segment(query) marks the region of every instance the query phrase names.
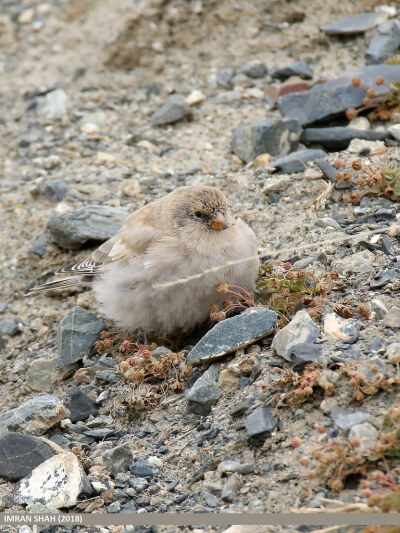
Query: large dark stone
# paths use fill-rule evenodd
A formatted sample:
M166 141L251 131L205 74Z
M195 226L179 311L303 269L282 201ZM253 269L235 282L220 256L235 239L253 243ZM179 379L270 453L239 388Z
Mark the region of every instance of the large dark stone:
M29 474L36 467L54 455L50 447L40 440L31 436L22 434L17 432L8 432L0 436L0 476L12 481L21 479Z
M82 421L87 419L91 415L97 415L97 409L91 399L78 387L75 385L66 391L63 403L69 409L70 413L69 419L74 423L78 421Z
M130 466L130 472L136 476L146 478L155 476L159 474L159 469L155 466L151 464L147 461L142 459L138 459L140 460L133 462Z
M252 124L237 127L233 132L231 141L231 145L233 152L246 162L252 161L256 157L261 154L268 153L274 156L282 156L296 149L298 144L301 132L301 127L297 120L289 120L277 118L266 119Z
M380 132L372 130L363 130L347 127L325 127L323 128L308 128L303 131L301 138L301 142L307 145L317 143L322 145L329 150L334 151L343 150L347 148L351 140L355 139L376 140L384 140L390 136L390 133L386 132Z
M355 77L359 77L365 85L372 87L379 94L387 94L388 88L383 85L377 86L375 82L377 77L383 77L388 84L398 81L400 77L400 65L381 64L368 66L352 70L333 80L317 85L309 90L304 92L292 93L283 95L278 102L278 106L284 117L297 119L303 126L335 116L343 114L348 108L356 108L361 107L366 94L366 87L353 87L351 81Z
M308 343L294 344L289 350L288 356L292 359L293 363L293 369L297 371L302 369L305 365L317 361L322 354L322 347L320 344Z
M81 247L89 241L97 241L101 242L105 241L118 232L129 213L126 208L97 205L89 205L74 211L59 215L52 216L47 224L47 228L53 238L60 247L70 249L77 249Z
M385 13L379 12L364 12L366 13L361 13L345 18L324 26L321 29L329 35L351 35L363 33L373 28L386 20L387 16Z

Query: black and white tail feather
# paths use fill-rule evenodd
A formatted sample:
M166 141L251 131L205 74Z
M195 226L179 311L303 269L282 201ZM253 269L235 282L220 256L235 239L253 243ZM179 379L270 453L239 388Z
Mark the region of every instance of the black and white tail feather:
M91 256L78 263L69 265L57 271L56 274L68 274L67 276L47 282L29 289L26 294L27 295L35 294L50 291L76 287L79 285L90 285L93 281L101 266L102 265L94 262Z

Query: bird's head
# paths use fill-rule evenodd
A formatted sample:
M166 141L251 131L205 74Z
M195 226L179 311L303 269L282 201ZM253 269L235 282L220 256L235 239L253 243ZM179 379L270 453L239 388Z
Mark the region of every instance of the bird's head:
M192 234L194 236L204 234L212 234L222 232L229 227L229 218L226 200L222 192L213 187L203 186L195 186L193 187L182 187L182 193L176 195L176 202L174 202L174 211L173 215L175 228L179 231Z

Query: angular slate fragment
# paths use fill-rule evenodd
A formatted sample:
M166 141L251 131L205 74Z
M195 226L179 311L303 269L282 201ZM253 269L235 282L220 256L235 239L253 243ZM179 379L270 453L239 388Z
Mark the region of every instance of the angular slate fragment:
M360 411L354 411L356 412L343 414L336 418L334 417L336 425L344 431L347 432L351 429L351 427L357 424L361 424L365 422L369 417L367 413Z
M91 415L97 415L97 409L91 399L78 387L75 385L66 391L63 403L69 409L70 413L69 419L74 423L78 421L82 421L87 419Z
M245 413L250 406L255 402L256 398L254 397L250 397L246 398L240 402L236 403L229 411L229 415L233 417L237 417L240 416Z
M209 362L222 357L238 349L243 348L253 343L257 340L272 333L277 323L277 316L275 312L265 308L252 307L248 309L241 314L225 320L216 324L195 346L187 356L187 360L196 363Z
M282 172L289 173L300 172L305 169L305 163L312 161L325 156L326 154L323 150L317 149L304 149L292 153L286 156L279 158L272 162L272 166L276 169Z
M164 104L155 111L151 118L152 124L158 126L165 125L174 123L182 119L187 116L191 115L191 109L184 99L178 96L173 95L168 97Z
M30 255L34 255L32 254L42 257L44 256L47 250L48 246L47 240L45 235L40 235L36 240L34 244L29 248L28 253Z
M389 270L382 271L377 273L376 275L370 283L370 289L375 289L383 287L392 281L399 278L399 273L392 269L387 269Z
M329 35L352 35L366 32L385 21L387 17L386 13L378 12L364 12L337 21L327 25L322 26L322 31Z
M3 335L14 336L18 333L20 332L20 330L18 326L18 323L14 320L2 320L4 321L0 321L0 335L3 336Z
M0 436L0 476L10 480L18 480L28 475L36 467L54 455L50 447L39 439L16 432L8 432Z
M277 421L272 415L269 409L264 407L260 406L247 416L245 423L246 432L249 439L260 440L264 440L273 430L277 426Z
M327 127L322 128L308 128L303 131L301 138L301 142L307 145L315 143L321 144L330 151L343 150L347 148L351 140L355 139L374 140L384 140L391 135L387 132L380 132L372 130L363 130L347 127Z
M286 66L288 67L279 68L273 71L271 75L272 77L283 81L287 79L292 76L297 76L304 79L311 79L313 76L313 72L309 65L304 61L298 61Z
M382 65L372 65L352 70L335 79L315 86L308 91L286 94L279 99L278 107L284 117L296 119L304 126L337 115L343 114L349 108L357 108L361 106L367 90L365 87L353 87L351 81L355 77L359 77L365 85L373 88L378 95L385 94L389 91L385 85L376 86L375 81L377 77L383 77L388 84L398 81L400 77L400 65L380 64Z
M246 162L250 162L256 157L261 154L268 153L274 156L282 156L296 149L298 144L301 132L301 128L299 123L295 118L290 120L277 118L263 120L249 125L240 126L234 129L231 141L232 151Z
M219 364L212 364L194 384L188 392L186 396L188 403L188 411L198 415L207 416L211 411L212 407L217 401L221 395L221 393L217 382L219 375Z
M293 362L290 353L294 346L301 344L306 344L313 343L319 337L320 333L319 329L306 311L298 311L291 321L275 335L272 344L272 348L276 353L290 362Z
M57 347L60 358L61 365L68 365L80 360L86 355L88 355L95 341L99 338L100 332L104 330L104 324L92 313L76 305L70 313L63 318L58 327L57 332Z
M307 364L314 362L322 355L322 347L320 344L308 343L300 343L292 346L289 350L289 356L293 362L293 369L297 371L303 368Z
M120 473L125 473L129 468L129 466L132 462L134 457L130 445L126 443L107 451L103 455L103 464L110 472L114 477Z
M323 173L327 180L333 182L338 172L338 169L336 168L327 161L323 159L321 159L316 161L316 164L320 169Z
M252 63L247 65L246 65L241 68L240 71L248 77L254 79L258 79L264 77L267 73L267 67L262 63Z
M400 21L396 20L391 20L384 23L379 26L377 35L374 36L370 42L366 55L366 64L372 64L383 63L397 52L400 46Z
M136 476L142 477L144 478L156 476L159 472L158 468L147 461L142 459L140 459L132 463L129 468L132 474Z
M70 249L77 249L81 247L89 241L97 241L101 242L105 241L118 232L129 213L127 208L98 205L89 205L74 211L52 216L47 224L47 228L53 238L60 247Z

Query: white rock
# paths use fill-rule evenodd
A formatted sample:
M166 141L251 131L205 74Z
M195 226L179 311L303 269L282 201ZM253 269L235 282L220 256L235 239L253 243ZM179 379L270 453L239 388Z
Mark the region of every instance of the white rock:
M18 16L18 23L22 25L29 24L33 19L35 15L35 11L33 8L29 8L25 10Z
M362 130L366 130L370 129L370 123L369 121L366 117L360 116L353 119L349 122L348 127L351 128Z
M91 481L91 485L94 491L98 494L107 490L107 486L104 482L100 481Z
M359 139L352 139L347 149L350 153L358 153L363 150L368 149L372 151L378 150L385 147L384 141L375 141Z
M356 438L360 439L360 444L357 448L357 451L364 455L368 455L370 451L374 449L378 441L378 432L374 426L367 422L366 423L353 425L349 433L348 438L351 442L351 439Z
M397 12L397 10L395 6L387 5L380 5L382 6L377 6L375 9L376 12L380 12L384 13L390 17L395 17Z
M282 178L274 179L269 179L267 183L265 185L263 189L263 193L267 194L271 192L282 192L286 190L289 186L290 182L289 178L285 177L280 177Z
M340 340L346 343L350 343L354 342L358 337L359 331L359 327L355 320L351 319L346 319L341 317L333 312L326 315L324 321L324 331L325 335L331 338L335 339Z
M68 453L56 455L47 460L34 469L28 476L18 481L14 489L14 502L21 504L30 504L39 503L59 509L71 507L76 505L79 496L84 493L91 494L91 485L76 456L71 452L66 452Z
M37 111L38 115L46 120L51 121L62 119L67 113L68 109L68 97L65 91L61 89L57 89L48 93L47 93L42 104L39 106Z
M341 229L341 227L337 221L330 217L321 217L315 221L315 225L326 228L329 227L336 229Z
M376 314L376 318L379 320L385 319L384 318L389 311L381 301L377 299L373 299L371 302L371 310Z
M198 104L202 102L206 99L206 97L201 91L197 90L193 90L185 99L187 104L191 106Z
M391 134L396 140L400 140L400 124L394 124L390 126L389 125L388 130Z
M157 468L161 468L163 466L163 462L162 461L159 457L155 456L149 456L147 460L150 464L157 467Z
M80 130L84 133L90 135L91 135L98 132L99 131L99 127L97 124L89 122L85 122L80 126Z

